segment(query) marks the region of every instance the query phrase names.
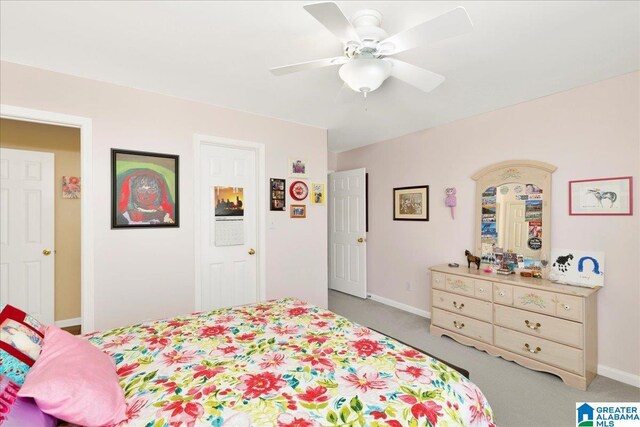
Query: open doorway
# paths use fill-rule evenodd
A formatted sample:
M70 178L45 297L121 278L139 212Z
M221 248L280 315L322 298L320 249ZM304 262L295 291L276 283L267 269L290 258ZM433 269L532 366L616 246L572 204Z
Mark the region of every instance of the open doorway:
M2 227L3 264L7 270L2 279L2 290L0 297L4 302L16 305L37 317L45 323L52 323L73 333L80 334L82 321L81 316L81 152L80 129L76 128L1 118L0 123L0 142L3 172L1 176L3 192Z

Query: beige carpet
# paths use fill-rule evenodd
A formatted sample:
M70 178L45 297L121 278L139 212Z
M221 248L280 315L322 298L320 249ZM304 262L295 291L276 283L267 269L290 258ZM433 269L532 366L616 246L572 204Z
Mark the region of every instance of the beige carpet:
M448 338L430 336L429 331L429 320L383 304L350 296L339 292L329 291L329 309L351 320L375 329L470 371L470 379L482 389L494 411L497 425L503 427L514 427L537 426L552 427L575 426L575 402L625 401L640 401L640 389L600 376L596 377L586 392L568 387L556 376L527 369L519 365L460 344Z

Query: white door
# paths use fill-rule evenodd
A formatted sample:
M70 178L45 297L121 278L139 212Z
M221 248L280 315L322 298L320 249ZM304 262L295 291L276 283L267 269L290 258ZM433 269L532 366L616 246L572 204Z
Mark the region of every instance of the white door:
M366 186L365 169L356 169L348 171L336 172L329 175L329 288L363 298L367 298L366 271Z
M200 189L201 253L200 268L201 310L206 311L218 308L253 303L258 301L257 248L257 219L258 209L256 161L256 151L250 149L232 148L224 146L200 144Z
M533 251L528 248L528 221L526 221L526 208L525 203L521 202L508 203L508 214L506 228L507 232L506 241L506 248L515 253L527 256L533 255Z
M54 153L49 153L0 148L0 303L13 305L30 314L45 324L54 324Z

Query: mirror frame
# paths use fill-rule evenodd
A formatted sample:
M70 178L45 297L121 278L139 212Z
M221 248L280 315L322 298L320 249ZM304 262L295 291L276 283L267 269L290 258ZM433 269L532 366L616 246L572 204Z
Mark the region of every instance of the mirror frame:
M535 184L543 190L542 216L543 220L542 233L542 244L539 260L549 260L550 252L551 220L551 174L558 168L548 163L531 160L511 160L493 164L475 173L472 177L476 182L476 222L475 226L476 232L476 242L475 255L482 256L481 237L482 205L482 194L487 187L497 187L501 185L510 183Z

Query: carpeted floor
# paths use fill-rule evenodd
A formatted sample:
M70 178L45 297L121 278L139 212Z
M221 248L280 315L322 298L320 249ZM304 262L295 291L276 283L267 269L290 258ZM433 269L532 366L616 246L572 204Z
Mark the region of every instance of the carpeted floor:
M576 425L575 414L575 402L630 401L640 401L640 389L600 376L596 377L586 392L567 387L557 376L530 370L519 365L460 344L448 338L431 336L429 332L429 320L424 318L371 300L365 300L338 292L329 291L329 309L353 321L372 328L443 359L470 371L470 379L482 389L494 411L497 425L501 427L519 427L532 426L559 427Z

